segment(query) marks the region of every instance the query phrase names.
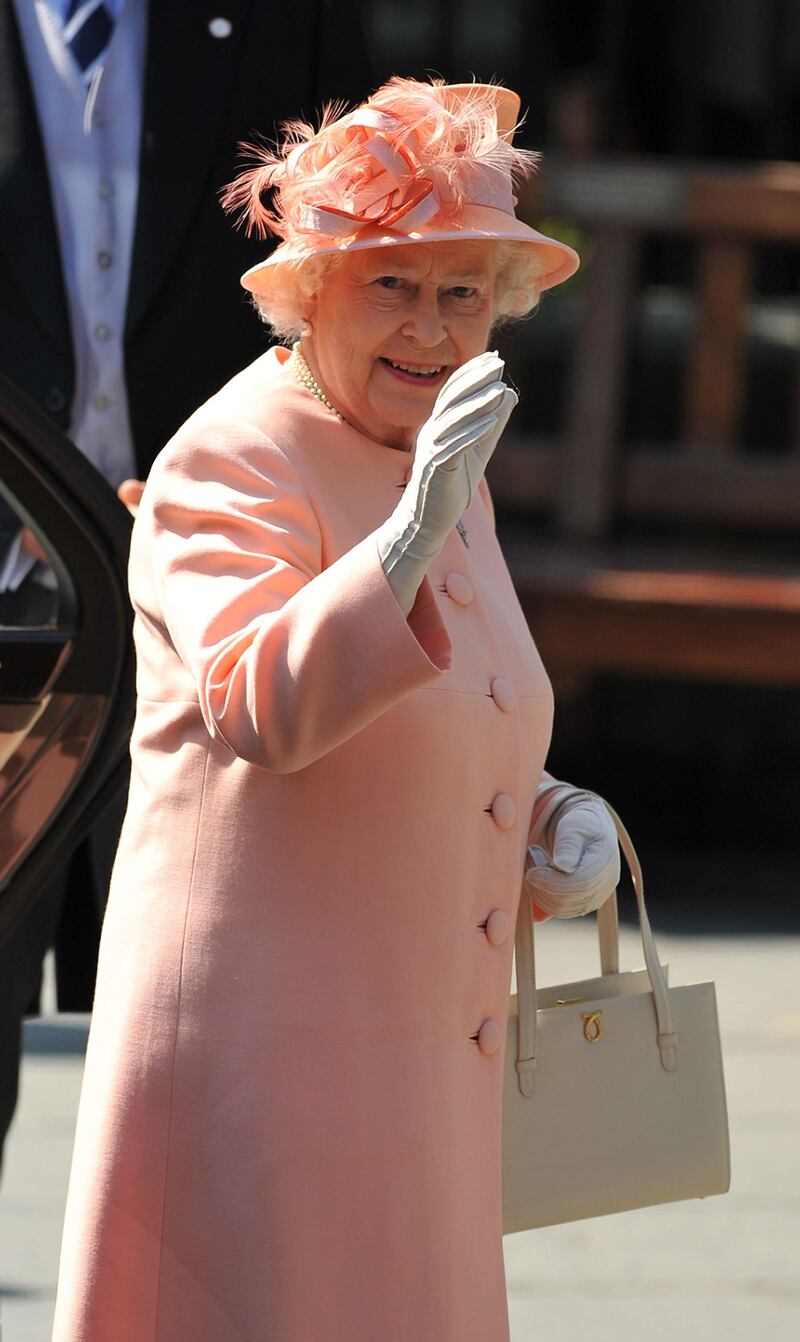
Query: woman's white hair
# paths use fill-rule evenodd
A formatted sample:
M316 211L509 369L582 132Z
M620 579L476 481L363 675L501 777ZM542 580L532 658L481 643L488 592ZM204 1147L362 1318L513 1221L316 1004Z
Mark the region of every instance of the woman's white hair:
M303 312L308 299L317 291L331 272L342 265L348 253L344 251L310 258L299 264L283 263L280 283L273 283L269 295L254 294L253 301L262 320L269 326L278 339L291 343L299 338L304 324ZM495 243L497 263L493 301L492 329L510 320L524 318L534 311L539 302L541 265L536 249L524 243L500 240Z

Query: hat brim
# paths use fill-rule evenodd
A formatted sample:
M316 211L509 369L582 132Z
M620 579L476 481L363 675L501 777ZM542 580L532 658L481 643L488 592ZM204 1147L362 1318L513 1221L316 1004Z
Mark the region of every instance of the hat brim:
M488 206L464 205L458 226L437 227L434 221L408 233L369 225L354 237L331 240L321 245L311 243L307 246L283 242L263 261L247 270L241 277L241 286L255 295L266 297L276 281L281 265L298 265L314 257L352 251L423 243L470 240L511 241L534 246L541 257L542 270L539 276L540 289L544 290L563 282L576 272L580 264L578 253L566 244L541 233L504 211Z

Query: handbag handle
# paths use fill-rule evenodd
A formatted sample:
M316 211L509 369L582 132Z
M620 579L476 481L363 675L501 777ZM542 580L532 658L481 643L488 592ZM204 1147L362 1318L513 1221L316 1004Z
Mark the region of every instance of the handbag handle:
M515 952L518 998L518 1052L516 1066L521 1092L527 1096L533 1095L536 1064L537 1019L534 935L534 922L529 888L524 878L515 931ZM629 868L636 897L644 956L655 1008L656 1038L662 1065L668 1071L674 1071L678 1065L677 1039L666 982L659 959L645 904L642 869L632 841L616 810L601 798L615 826L620 845ZM619 929L616 896L614 892L598 911L598 933L600 944L601 968L603 975L617 972L619 961Z

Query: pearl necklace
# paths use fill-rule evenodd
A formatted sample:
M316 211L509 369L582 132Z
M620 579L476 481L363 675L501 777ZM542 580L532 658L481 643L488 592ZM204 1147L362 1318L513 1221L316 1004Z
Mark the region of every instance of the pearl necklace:
M300 343L296 342L292 348L292 356L288 362L296 379L317 399L338 418L342 420L342 415L331 402L325 394L315 379L309 366L300 348Z

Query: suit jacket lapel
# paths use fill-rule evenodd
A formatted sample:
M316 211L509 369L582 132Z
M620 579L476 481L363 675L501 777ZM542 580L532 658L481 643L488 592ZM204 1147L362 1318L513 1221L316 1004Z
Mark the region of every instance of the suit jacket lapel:
M61 269L60 253L42 141L31 87L11 0L0 0L0 246L36 317L61 349L72 349L67 304Z
M139 194L126 325L128 336L142 319L156 295L192 221L204 191L210 190L209 173L225 118L243 46L251 0L224 0L222 12L231 25L230 36L214 37L210 27L213 18L220 22L220 0L198 0L190 5L154 3L150 7L141 146Z

